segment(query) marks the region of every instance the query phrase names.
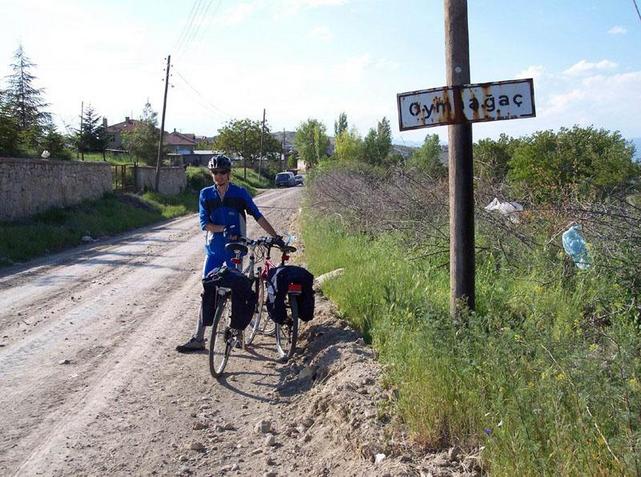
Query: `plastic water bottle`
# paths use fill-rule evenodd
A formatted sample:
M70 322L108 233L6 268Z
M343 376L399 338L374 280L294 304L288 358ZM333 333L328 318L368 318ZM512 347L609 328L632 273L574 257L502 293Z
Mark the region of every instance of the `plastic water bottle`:
M562 234L562 242L565 252L571 257L578 268L583 270L589 268L591 264L585 241L581 233L581 224L576 224L572 226Z

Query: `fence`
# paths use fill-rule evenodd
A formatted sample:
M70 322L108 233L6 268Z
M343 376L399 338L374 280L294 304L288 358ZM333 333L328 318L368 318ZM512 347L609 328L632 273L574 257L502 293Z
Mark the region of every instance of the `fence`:
M131 192L136 192L136 170L137 166L133 165L112 165L112 187L114 191Z

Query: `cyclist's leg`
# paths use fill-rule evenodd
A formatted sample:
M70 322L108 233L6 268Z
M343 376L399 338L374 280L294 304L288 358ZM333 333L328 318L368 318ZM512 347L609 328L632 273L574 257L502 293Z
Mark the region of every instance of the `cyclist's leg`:
M194 333L191 337L185 344L176 346L176 350L182 353L195 351L199 351L205 349L205 340L204 336L206 327L204 323L204 316L203 301L201 298L201 303L200 310L196 324L196 328ZM212 270L221 264L221 260L215 255L206 252L203 265L203 279Z
M200 341L204 341L205 329L206 327L204 323L204 312L203 307L204 303L201 299L201 309L199 315L195 332L193 336L196 340ZM217 266L216 256L206 253L203 265L203 272L202 277L204 278Z

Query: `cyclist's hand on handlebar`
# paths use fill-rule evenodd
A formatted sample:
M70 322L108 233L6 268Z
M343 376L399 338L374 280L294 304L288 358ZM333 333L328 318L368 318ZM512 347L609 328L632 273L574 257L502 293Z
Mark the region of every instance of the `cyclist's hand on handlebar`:
M279 247L284 247L285 245L285 243L282 236L281 235L277 235L271 238L271 243L276 246Z

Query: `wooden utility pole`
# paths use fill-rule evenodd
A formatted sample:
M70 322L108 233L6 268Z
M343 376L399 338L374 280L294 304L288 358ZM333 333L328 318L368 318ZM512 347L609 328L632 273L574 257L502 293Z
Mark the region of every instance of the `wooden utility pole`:
M158 151L157 156L157 161L155 175L155 191L158 192L159 190L159 183L160 169L163 145L164 128L165 122L166 110L167 96L169 83L170 65L171 67L170 60L172 56L168 55L167 60L166 73L163 106L161 120L160 134Z
M80 131L78 143L78 151L81 158L84 162L84 152L82 147L83 139L83 127L84 105L84 101L82 101L81 104L80 126Z
M246 124L243 130L243 178L245 181L247 177L246 162L246 141L247 131L247 127Z
M264 137L265 125L265 119L266 111L264 108L263 110L262 127L261 131L260 146L259 166L258 171L260 177L261 174L261 167L263 156Z
M284 127L283 132L281 147L281 171L284 170L284 162L286 161L285 146L285 129Z
M475 305L475 253L474 220L472 129L472 123L448 125L449 171L450 239L450 310L453 317L458 319L462 304L474 311ZM444 0L445 12L445 40L447 85L454 87L470 83L469 38L468 29L467 0ZM462 116L462 107L460 95L454 95L456 114Z

